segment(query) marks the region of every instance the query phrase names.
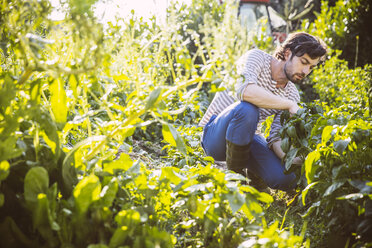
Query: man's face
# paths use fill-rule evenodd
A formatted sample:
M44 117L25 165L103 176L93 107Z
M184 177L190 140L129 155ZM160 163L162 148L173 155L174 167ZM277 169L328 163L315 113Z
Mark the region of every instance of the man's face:
M314 68L319 62L321 58L311 59L308 54L304 54L304 55L299 57L295 56L291 57L291 52L288 52L287 58L284 67L284 72L288 80L289 80L294 83L298 83L302 81Z

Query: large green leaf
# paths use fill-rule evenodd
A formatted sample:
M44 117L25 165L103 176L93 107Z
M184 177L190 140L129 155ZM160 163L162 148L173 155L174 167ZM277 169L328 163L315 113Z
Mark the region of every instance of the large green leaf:
M354 193L350 194L338 197L335 199L342 200L353 200L355 201L363 198L364 196L365 198L365 195L361 193Z
M56 193L57 195L56 187L55 183L51 189L49 189L49 181L48 172L42 167L35 167L30 169L27 173L25 177L24 188L24 195L26 203L32 212L32 216L33 224L34 228L38 229L42 237L47 241L49 246L55 246L57 241L53 234L53 230L57 231L61 230L59 226L55 221L55 212L51 212L55 210Z
M14 80L10 74L8 73L5 74L1 73L0 78L0 84L1 88L0 91L0 112L2 115L6 115L6 110L11 103L11 101L15 98L17 90L15 86Z
M341 186L345 184L345 180L341 180L343 181L338 181L334 182L328 187L323 195L323 196L327 196L331 194L336 190L341 187Z
M177 149L185 155L186 155L186 146L182 138L174 127L170 124L163 124L162 133L165 141L166 141L172 145L173 146L177 147Z
M108 184L103 187L101 192L100 194L100 198L98 202L98 204L102 207L111 207L112 204L116 197L119 187L118 182L116 178L113 178Z
M40 133L44 138L46 143L51 147L52 151L56 154L55 159L56 161L59 157L60 153L60 142L56 123L55 123L51 117L50 113L36 106L33 106L35 107L31 109L28 114L30 114L33 121L37 122L40 126L41 130L45 131Z
M36 203L40 200L38 200L38 195L41 194L47 194L49 185L49 179L48 172L42 167L32 167L27 173L25 177L24 184L24 195L26 202L26 203L31 204L31 207Z
M359 189L360 193L366 193L371 194L372 192L372 183L370 182L359 180L353 179L355 180L349 180L350 185L351 185L356 188Z
M22 150L17 148L16 144L18 139L19 138L14 135L10 135L4 139L0 142L0 160L8 160L17 157L21 155L23 151Z
M233 213L237 212L243 205L245 203L245 199L243 195L237 192L232 193L226 194L226 197L228 201L230 206Z
M287 132L288 136L292 138L296 138L297 136L296 128L294 126L290 126L289 128L288 126Z
M54 246L56 242L58 242L54 236L53 231L54 230L58 230L60 229L57 223L53 221L49 207L49 203L48 199L46 195L42 193L41 192L38 196L37 203L33 209L32 208L33 216L33 224L35 229L36 227L46 241L47 240L50 246Z
M61 190L64 197L68 197L70 196L74 186L78 183L77 174L75 164L74 156L75 151L67 154L62 163L62 170L61 168L62 174L63 183L61 186Z
M251 213L255 215L263 213L262 212L262 207L256 199L256 196L246 195L246 199L245 204L249 209Z
M43 139L45 142L51 149L54 154L56 154L57 151L58 153L57 143L56 143L47 136L45 132L42 131L38 134L43 137Z
M318 180L317 182L313 182L308 185L307 186L302 192L302 204L305 205L305 200L308 193L311 188L312 188L320 182Z
M298 148L294 148L290 150L286 155L285 168L289 171L291 169L292 163L297 154L298 150Z
M304 218L305 218L309 216L310 216L310 215L314 210L320 206L321 201L316 201L318 202L313 203L310 208L308 208L306 212L302 215L300 216Z
M161 88L156 88L158 89L153 90L150 94L148 99L146 103L145 109L149 109L153 108L158 99L160 95L162 90Z
M69 80L69 85L72 90L74 98L77 99L78 99L78 85L79 83L76 75L70 75Z
M342 155L342 154L347 147L350 142L350 140L337 140L339 141L335 141L333 144L335 150L338 154Z
M71 192L73 188L73 187L77 182L77 175L76 168L78 168L79 164L75 164L76 161L74 157L81 157L82 155L76 153L82 153L83 151L82 147L87 146L93 143L93 142L97 142L105 140L107 137L103 135L99 136L92 136L85 139L76 144L75 145L66 155L62 163L62 176L64 184L64 186L66 189L66 196L68 196Z
M5 160L0 162L0 182L6 179L9 174L9 168L10 166L8 161Z
M263 192L259 192L259 195L255 197L257 197L257 201L258 200L264 203L271 203L275 200L274 199L270 194Z
M40 79L36 80L31 83L30 92L30 96L31 100L38 104L40 103L41 94L40 93L42 84Z
M67 120L68 107L67 106L67 98L66 93L64 87L63 81L60 77L51 83L50 87L51 97L50 102L53 114L56 122L59 123L65 123Z
M306 158L305 163L305 174L308 184L311 184L314 178L314 177L317 167L315 164L316 161L320 158L320 154L319 151L315 150L315 151L310 152Z
M323 129L322 136L322 143L324 144L329 141L329 140L332 136L333 130L334 130L333 126L327 126Z
M187 180L187 178L175 172L177 171L174 171L179 169L172 167L163 167L161 170L161 175L159 179L160 180L167 180L175 185L177 185L183 181L183 180Z
M111 237L109 244L109 246L110 248L117 247L122 247L121 245L124 243L128 235L129 231L127 226L121 226L117 228Z
M281 140L281 147L284 153L287 153L289 150L290 146L289 142L289 138L287 137Z
M96 201L100 198L101 188L101 184L98 177L93 174L83 178L76 186L73 192L73 195L75 199L76 206L79 212L79 213L84 214L88 209L92 202Z
M112 161L103 165L103 170L110 173L110 174L114 174L115 171L126 171L133 166L133 162L129 155L125 153L121 153L119 159Z

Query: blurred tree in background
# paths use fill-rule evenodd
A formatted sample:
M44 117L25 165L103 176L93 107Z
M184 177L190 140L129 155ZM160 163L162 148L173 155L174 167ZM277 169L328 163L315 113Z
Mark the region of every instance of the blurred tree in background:
M369 0L355 0L343 1L329 0L328 6L340 10L340 17L342 15L345 27L343 36L335 35L333 38L335 39L334 48L342 51L341 57L350 63L350 66L362 66L372 63L372 55L371 51L372 47L372 33L370 32L372 25L372 10L371 12L372 2ZM345 7L343 8L338 7L341 2L343 2Z
M292 21L290 27L290 32L301 29L300 25L306 19L305 23L313 23L312 32L324 38L327 44L334 49L343 51L340 58L344 59L349 62L349 67L361 66L372 63L372 53L370 52L372 48L372 33L369 31L372 24L371 0L331 0L327 1L313 0L300 0L296 1L288 0L272 0L270 4L280 15L285 16L287 10L287 16L294 16L305 11L306 9L311 7L311 11L307 13L301 18ZM305 25L305 29L309 27Z

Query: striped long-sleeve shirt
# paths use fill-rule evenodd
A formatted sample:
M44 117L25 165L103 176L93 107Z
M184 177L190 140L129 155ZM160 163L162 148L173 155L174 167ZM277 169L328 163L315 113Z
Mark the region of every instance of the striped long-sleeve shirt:
M237 101L243 101L243 92L247 85L251 84L255 84L269 91L275 95L297 102L300 101L299 93L295 85L289 81L284 88L276 87L277 81L272 80L271 71L271 64L272 56L258 49L252 49L246 53L238 60L237 67L237 72L242 76L237 82L235 86L235 90L228 89L223 91L217 92L215 96L199 124L201 126L205 126L213 115L217 115L230 105ZM282 110L274 109L259 108L260 117L257 132L259 133L262 122L269 116L274 115L274 119L271 128L269 137L267 139L270 147L273 142L280 139L278 132L281 128L280 117ZM227 85L222 84L220 85L228 87Z

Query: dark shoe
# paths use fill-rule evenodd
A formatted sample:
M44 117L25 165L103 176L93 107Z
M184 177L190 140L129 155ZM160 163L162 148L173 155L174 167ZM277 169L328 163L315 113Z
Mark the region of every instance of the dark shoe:
M259 191L268 193L270 192L268 187L266 183L258 176L251 172L248 172L247 178L249 179L249 183L248 184L253 187Z
M248 176L246 174L246 170L249 158L250 146L251 145L238 145L233 143L229 141L226 141L227 146L226 149L226 161L227 167L228 169L241 174L244 176Z
M262 192L268 192L268 188L266 184L262 179L251 172L248 172L247 165L248 167L250 152L250 145L237 145L227 140L226 159L227 168L237 173L241 174L249 179L248 185L253 187Z

